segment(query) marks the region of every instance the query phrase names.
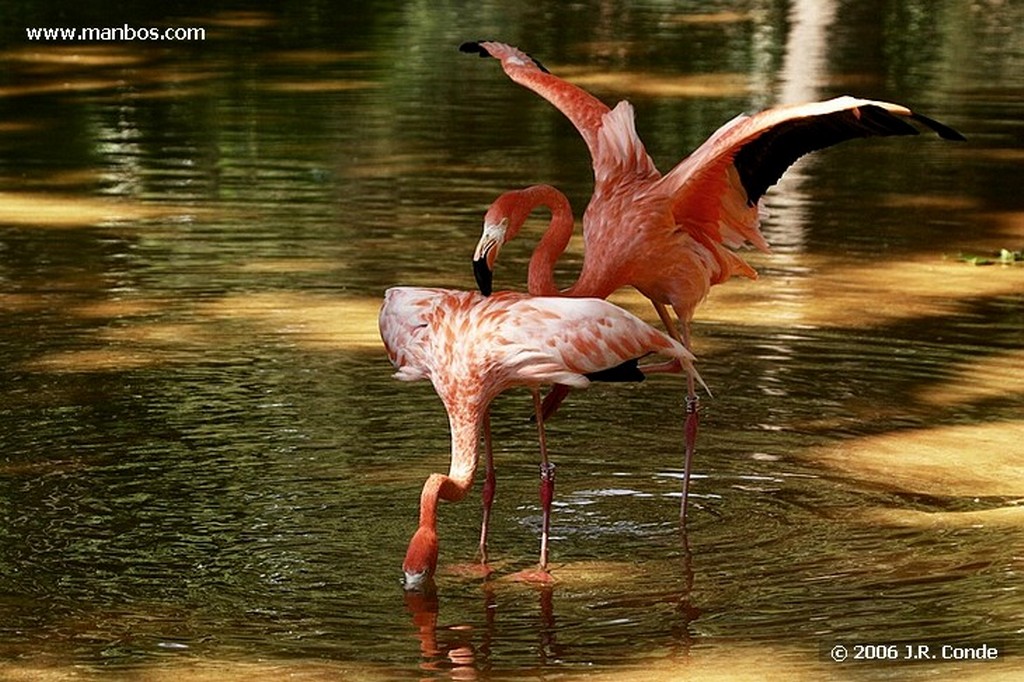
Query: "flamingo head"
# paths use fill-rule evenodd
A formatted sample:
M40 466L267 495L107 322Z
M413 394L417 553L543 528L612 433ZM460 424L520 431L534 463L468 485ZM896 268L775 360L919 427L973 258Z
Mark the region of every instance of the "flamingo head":
M479 289L485 295L490 295L492 288L493 270L499 252L502 246L516 237L526 222L532 211L539 206L545 206L552 211L552 226L556 220L568 220L571 234L572 212L567 199L563 194L553 187L541 184L506 192L498 197L490 206L485 216L483 231L474 254L473 263L474 271Z
M438 555L438 543L435 530L428 526L420 526L410 541L403 565L404 577L403 585L405 590L417 590L426 586L436 570Z
M485 218L483 231L473 256L473 269L477 284L481 293L488 297L492 292L494 265L501 248L508 239L509 216L496 217L493 205Z

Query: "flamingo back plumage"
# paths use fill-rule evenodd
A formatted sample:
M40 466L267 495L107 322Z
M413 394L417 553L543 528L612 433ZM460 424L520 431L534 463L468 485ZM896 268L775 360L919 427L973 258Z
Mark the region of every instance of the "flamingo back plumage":
M559 383L584 388L591 382L587 376L657 352L678 360L687 371L695 374L692 356L684 346L632 314L604 300L588 298L534 297L516 292L500 292L486 298L477 293L432 288L398 287L387 290L380 316L381 335L393 364L397 367L396 378L407 380L430 378L443 398L456 390L464 394L468 384L486 402L510 386Z
M444 290L435 288L405 287L392 287L387 290L379 313L378 324L380 334L389 358L396 370L394 377L400 380L411 381L429 378L429 327L433 312L441 300Z
M684 367L692 369L693 356L680 344L630 313L602 299L551 297L529 298L516 294L510 306L511 316L517 322L503 329L503 336L517 357L517 376L525 378L536 377L546 383L559 383L583 388L589 384L588 375L612 368L653 353L661 353L680 360Z

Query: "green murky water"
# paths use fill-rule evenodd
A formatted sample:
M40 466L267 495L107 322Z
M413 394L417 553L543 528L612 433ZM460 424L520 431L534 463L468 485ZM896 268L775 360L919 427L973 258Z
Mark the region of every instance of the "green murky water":
M1024 268L1019 264L969 265L958 256L1023 249L1024 19L1017 4L944 2L496 3L313 3L242 12L211 3L56 14L16 2L2 32L0 99L0 676L16 678L403 679L728 677L738 672L841 679L1012 675L1023 630L1024 378ZM754 258L762 279L718 286L694 326L701 371L715 395L705 400L689 533L682 539L677 522L684 386L672 376L574 394L550 428L549 441L559 472L554 523L554 587L542 590L501 579L535 561L539 523L534 436L526 394L510 393L494 406L499 484L492 541L497 577L488 583L444 570L473 560L480 504L474 499L441 508L441 575L434 595L403 595L399 569L425 476L447 468L447 421L429 386L394 383L374 326L380 295L394 283L472 287L469 259L486 205L503 190L542 181L562 187L580 212L592 187L586 148L556 110L506 80L497 65L457 53L461 41L494 36L516 44L609 102L630 98L647 148L665 170L736 112L845 92L903 102L960 129L970 141L956 146L929 137L850 143L802 162L768 196L764 230L776 254ZM25 26L204 26L203 43L29 42ZM916 645L988 643L1002 652L996 662L829 660L835 643ZM521 288L530 247L526 237L504 250L499 281ZM559 270L566 283L581 260L576 250ZM627 295L616 299L648 315L644 302Z

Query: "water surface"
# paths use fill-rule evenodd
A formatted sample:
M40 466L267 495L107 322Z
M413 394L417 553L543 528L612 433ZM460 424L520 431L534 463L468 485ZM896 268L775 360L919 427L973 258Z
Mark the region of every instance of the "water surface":
M187 44L31 44L17 28L99 19L47 16L16 3L0 53L0 372L0 663L7 677L338 679L721 676L771 670L799 680L1009 675L1023 630L1022 570L1024 269L998 256L1024 248L1022 173L1024 18L1014 4L945 2L535 3L284 5L281 10L237 12L212 3L104 17L106 23L206 26L207 41ZM802 161L768 196L764 229L775 253L751 256L762 277L716 288L693 328L702 374L715 394L705 399L691 518L685 539L678 527L684 385L674 376L575 393L548 430L558 472L551 589L515 584L506 577L537 560L536 446L526 393L509 393L494 406L499 485L492 541L496 577L488 582L450 570L473 560L480 510L475 497L441 508L441 564L436 593L403 595L399 568L426 475L447 469L447 420L429 385L395 383L374 326L382 291L395 284L472 287L469 259L487 204L505 189L545 181L564 189L580 213L593 182L585 146L558 112L505 79L497 64L457 53L461 41L494 36L513 42L609 102L630 98L647 148L664 171L738 111L847 93L901 101L960 129L970 141L955 146L932 137L854 142ZM988 644L1001 649L997 662L833 662L825 654L836 644ZM530 246L527 236L504 250L498 281L522 289ZM577 244L558 270L567 284L581 261ZM625 291L614 299L650 317L646 302Z

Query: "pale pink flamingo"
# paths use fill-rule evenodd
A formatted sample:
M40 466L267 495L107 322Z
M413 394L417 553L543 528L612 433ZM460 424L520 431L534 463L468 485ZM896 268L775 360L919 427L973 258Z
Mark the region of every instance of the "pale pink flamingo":
M430 379L447 412L452 440L449 474L432 473L421 492L419 528L411 539L403 566L406 589L415 589L436 571L438 553L436 518L438 500L461 501L472 484L478 461L478 444L491 401L510 387L527 386L533 394L540 442L542 524L539 568L546 572L551 501L554 484L554 466L548 461L539 393L540 385L558 383L579 388L586 387L595 373L618 372L640 379L648 368L637 368L636 360L654 352L673 360L654 369L662 371L685 371L696 376L691 355L682 344L619 307L600 299L529 296L521 293L501 292L487 298L479 293L430 288L397 287L387 290L378 321L382 338L399 380Z
M554 281L554 266L572 236L574 221L568 199L552 186L540 185L504 194L490 206L474 256L474 268L481 291L489 293L495 260L502 245L515 237L532 210L543 205L551 212L551 224L533 253L528 269L528 290L531 294L604 298L623 286L633 286L651 301L670 334L691 350L690 321L711 287L739 274L754 279L758 274L734 249L749 245L768 252L768 245L760 232L758 204L764 194L800 156L853 138L919 134L910 120L933 130L943 139L964 140L957 131L895 103L845 97L819 102L774 108L751 116L740 115L725 124L695 151L664 175L660 174L635 131L633 106L622 100L613 110L586 91L551 74L538 62L517 48L497 42L472 42L460 46L461 51L498 58L510 79L547 99L577 127L591 154L595 177L594 193L583 216L584 260L578 280L560 292ZM688 382L686 434L681 517L685 523L690 475L698 425L698 403L693 379ZM564 386L555 386L544 402L545 415L550 416L569 390ZM666 306L671 306L680 322L681 334L671 320Z

